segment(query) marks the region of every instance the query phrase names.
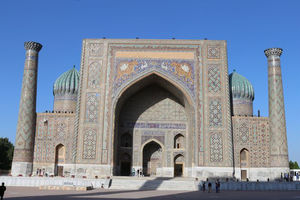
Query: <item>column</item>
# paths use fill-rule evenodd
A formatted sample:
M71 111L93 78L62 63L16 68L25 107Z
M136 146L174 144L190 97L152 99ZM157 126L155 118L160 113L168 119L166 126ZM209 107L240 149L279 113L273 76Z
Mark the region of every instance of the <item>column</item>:
M27 176L32 173L32 169L34 146L36 118L36 99L37 81L38 59L38 54L42 47L42 45L35 42L30 41L24 43L26 51L26 56L25 60L22 87L21 97L20 101L18 119L16 136L15 141L15 146L13 159L12 168L11 172L13 176L19 176L17 175Z
M287 139L286 128L285 113L283 92L282 79L280 61L280 57L282 53L282 48L271 48L264 51L268 61L268 88L269 116L270 138L270 166L277 168L282 172L286 171L289 167L288 154ZM275 177L281 177L278 170Z

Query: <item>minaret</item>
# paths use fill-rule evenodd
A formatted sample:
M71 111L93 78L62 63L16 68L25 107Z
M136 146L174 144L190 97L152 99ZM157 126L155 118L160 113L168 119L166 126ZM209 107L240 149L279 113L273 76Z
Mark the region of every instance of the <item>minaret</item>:
M286 128L285 113L283 91L281 70L280 59L283 50L280 48L271 48L264 51L268 61L268 87L269 109L269 115L270 137L270 164L272 168L277 168L282 172L286 172L289 167L288 153L287 140ZM276 176L280 176L279 171Z
M38 59L38 54L42 47L42 45L35 42L30 41L24 43L26 51L26 55L24 67L24 72L23 76L21 97L20 101L17 128L12 168L11 172L13 176L19 176L17 175L27 176L32 173L32 168L34 145L35 132L36 116L36 99L37 81Z

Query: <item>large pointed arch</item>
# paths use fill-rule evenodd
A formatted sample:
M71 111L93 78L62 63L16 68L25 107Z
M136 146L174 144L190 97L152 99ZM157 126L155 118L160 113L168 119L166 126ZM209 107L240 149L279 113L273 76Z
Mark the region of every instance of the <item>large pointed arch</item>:
M186 166L192 166L192 160L194 157L194 148L195 143L193 141L195 129L195 108L193 96L179 83L174 80L170 77L157 71L154 70L134 79L129 82L118 91L112 99L113 99L112 105L114 114L112 116L113 127L111 137L111 146L112 164L114 167L113 173L115 174L117 163L118 162L116 154L117 150L118 140L116 137L118 134L118 123L120 111L126 101L133 95L144 88L152 84L156 84L176 97L176 101L183 106L186 110L188 121L188 125L186 137L187 143L187 147L186 151L192 152L192 154L187 154L186 159Z

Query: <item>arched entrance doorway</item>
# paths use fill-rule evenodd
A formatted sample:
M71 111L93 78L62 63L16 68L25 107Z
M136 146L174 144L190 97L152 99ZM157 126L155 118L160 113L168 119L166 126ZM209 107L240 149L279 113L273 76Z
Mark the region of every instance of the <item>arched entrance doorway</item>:
M58 176L63 176L63 168L64 168L63 166L65 162L65 149L64 145L60 144L56 146L55 153L55 175Z
M119 175L124 176L129 176L131 172L131 156L127 153L123 153L121 157L121 161L120 168L121 172L120 172L121 174Z
M179 177L183 176L184 160L184 159L183 155L179 154L180 155L176 155L174 159L174 175L175 177Z
M240 160L241 176L241 180L246 180L248 177L248 173L247 173L249 166L249 151L246 149L242 149L240 152Z
M157 169L162 167L162 148L157 142L151 141L144 146L143 151L143 174L146 176L156 176L157 172Z
M173 164L172 158L159 162L154 160L161 156L159 160L169 157L173 154L174 136L181 133L176 140L176 145L183 153L187 150L185 147L191 148L191 153L193 147L191 138L193 129L192 125L194 114L190 99L187 99L184 93L169 81L156 74L151 74L133 84L122 92L115 105L115 118L113 146L114 146L113 175L121 175L123 172L122 155L126 152L130 157L131 172L137 172L142 170L145 175L163 176L163 173L159 174L156 173L165 170L169 170L166 176L170 176L173 172L172 168ZM168 151L157 151L165 146L170 147ZM149 141L157 141L150 144L146 143ZM158 167L162 169L157 171ZM190 165L185 163L187 167Z

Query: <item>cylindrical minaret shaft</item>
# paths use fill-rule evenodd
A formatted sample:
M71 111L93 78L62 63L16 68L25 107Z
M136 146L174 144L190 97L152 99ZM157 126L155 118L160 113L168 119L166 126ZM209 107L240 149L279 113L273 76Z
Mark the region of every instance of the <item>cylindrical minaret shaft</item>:
M15 143L14 154L11 173L14 177L20 175L27 176L32 173L32 168L34 145L35 130L36 118L36 98L37 82L38 60L38 54L42 47L42 45L38 43L30 41L31 42L25 42L24 44L26 51L26 55L24 67L24 72L23 76L21 97L20 101L17 128Z
M271 167L282 168L280 169L285 170L289 167L288 154L287 139L286 128L285 113L283 91L282 80L280 60L280 57L282 53L282 49L278 48L271 48L264 51L265 54L268 60L268 87L269 109L269 115L270 137L270 163ZM280 176L279 172L276 176Z

